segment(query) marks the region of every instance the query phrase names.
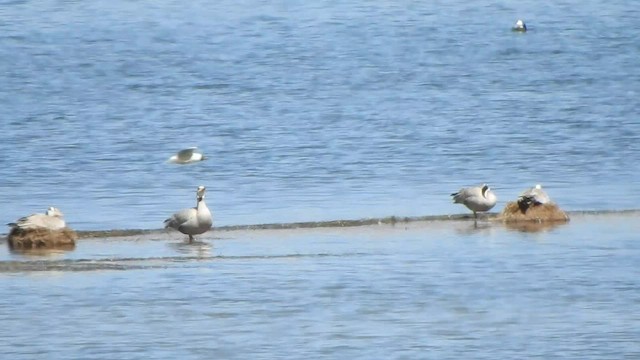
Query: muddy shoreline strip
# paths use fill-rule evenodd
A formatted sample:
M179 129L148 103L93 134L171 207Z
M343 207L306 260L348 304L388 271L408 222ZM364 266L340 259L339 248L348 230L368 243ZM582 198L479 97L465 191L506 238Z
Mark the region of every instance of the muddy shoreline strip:
M331 228L366 226L379 224L392 225L404 223L421 222L458 221L473 220L473 214L455 214L451 215L437 215L410 217L405 217L393 216L378 218L371 218L351 220L340 220L282 223L270 223L264 224L242 225L214 226L213 231L269 230L288 229ZM168 231L163 229L117 229L115 230L100 230L76 231L79 238L84 239L89 238L122 237L138 235L159 234ZM599 211L575 211L567 212L571 217L578 216L627 215L640 215L640 209L629 209L631 210ZM487 221L497 220L498 213L485 213L478 216L478 220Z

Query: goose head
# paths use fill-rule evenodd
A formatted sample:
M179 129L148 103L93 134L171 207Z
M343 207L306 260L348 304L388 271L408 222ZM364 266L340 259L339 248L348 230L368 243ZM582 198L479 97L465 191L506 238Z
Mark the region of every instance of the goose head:
M60 217L60 218L64 216L64 215L58 208L54 207L49 207L46 212L46 214L47 216Z
M486 184L483 184L482 186L481 193L482 191L482 196L486 198L487 197L487 193L490 191L490 187Z
M197 188L197 199L198 201L202 201L204 199L205 195L206 188L202 185Z

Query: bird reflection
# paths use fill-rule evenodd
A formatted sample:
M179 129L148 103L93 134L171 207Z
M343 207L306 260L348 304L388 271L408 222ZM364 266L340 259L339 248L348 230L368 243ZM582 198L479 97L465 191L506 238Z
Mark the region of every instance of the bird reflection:
M214 247L211 243L207 242L199 241L194 241L190 243L186 242L169 243L170 248L171 247L179 253L185 255L192 257L203 258L208 258L212 257L212 251Z
M455 228L456 232L464 235L477 233L482 232L490 231L493 227L492 222L482 221L478 221L474 219L473 223L464 222L460 222Z
M536 222L530 221L524 221L520 222L504 222L505 226L508 230L522 232L530 233L534 233L550 231L556 228L567 224L567 222L559 221Z
M76 245L69 245L67 246L59 246L55 248L10 248L11 253L29 257L38 257L59 258L63 257L63 255L74 250Z

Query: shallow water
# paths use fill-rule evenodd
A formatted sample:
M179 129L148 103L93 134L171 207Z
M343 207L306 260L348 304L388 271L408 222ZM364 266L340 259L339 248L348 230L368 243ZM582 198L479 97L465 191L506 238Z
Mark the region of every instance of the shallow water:
M71 226L80 230L139 228L157 229L173 211L192 205L197 184L209 187L208 204L214 209L216 225L268 223L459 213L465 209L451 203L448 195L460 187L486 182L494 187L500 199L499 208L525 188L539 182L567 210L612 210L638 208L635 194L639 193L640 153L640 68L637 42L639 10L634 1L569 1L545 5L528 1L473 4L462 1L430 2L296 2L178 1L100 2L12 1L0 9L0 107L0 198L0 219L5 223L53 205L63 209ZM189 167L166 164L164 160L181 148L199 145L211 159ZM526 20L532 30L523 35L508 30L519 16Z
M75 251L49 256L12 254L0 246L0 286L5 289L0 299L1 353L13 359L29 359L35 356L65 359L141 358L270 358L422 358L426 356L442 359L479 358L633 359L640 355L640 276L637 265L640 257L638 213L610 215L575 215L570 223L537 232L521 232L493 222L441 221L339 228L222 231L210 233L199 243L188 246L182 237L161 233L119 238L80 240Z

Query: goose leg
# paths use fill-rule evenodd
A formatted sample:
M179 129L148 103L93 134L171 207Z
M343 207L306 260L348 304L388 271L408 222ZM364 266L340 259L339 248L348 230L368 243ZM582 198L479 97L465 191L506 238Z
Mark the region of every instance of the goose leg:
M192 235L189 235L189 243L193 243L194 238L193 237Z

